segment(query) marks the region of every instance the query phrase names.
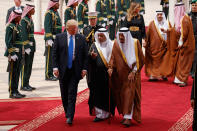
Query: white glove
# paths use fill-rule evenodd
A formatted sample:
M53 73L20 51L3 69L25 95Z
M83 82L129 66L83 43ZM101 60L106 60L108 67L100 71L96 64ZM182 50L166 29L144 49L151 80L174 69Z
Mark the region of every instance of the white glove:
M83 33L83 28L81 28L80 30L79 28L79 33Z
M87 24L84 24L84 27L87 27Z
M49 40L47 40L47 45L52 47L52 46L54 43L51 39Z
M113 14L112 19L115 19L115 16Z
M14 61L16 61L18 59L17 55L13 55L12 57L11 55L11 59Z
M32 49L28 48L24 50L26 51L25 52L29 55L31 51L31 50Z
M125 20L125 16L122 16L121 19L123 22Z
M32 46L33 46L33 42L29 42L29 45Z
M113 20L111 20L110 22L109 20L109 25L113 25Z
M108 19L106 18L102 19L105 21L108 21Z
M106 23L103 23L102 26L105 27L106 25Z

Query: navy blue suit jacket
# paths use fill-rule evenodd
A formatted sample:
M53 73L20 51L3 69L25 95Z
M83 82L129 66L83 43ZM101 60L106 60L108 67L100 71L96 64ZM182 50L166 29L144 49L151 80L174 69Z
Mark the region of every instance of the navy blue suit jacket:
M60 80L63 79L64 76L67 68L68 52L68 47L67 32L65 32L63 33L57 34L56 37L53 48L53 68L58 68L59 72L59 78ZM83 70L88 70L88 50L86 42L85 37L79 34L76 34L75 37L75 54L74 67L74 71L75 75L79 80L82 79L81 72Z

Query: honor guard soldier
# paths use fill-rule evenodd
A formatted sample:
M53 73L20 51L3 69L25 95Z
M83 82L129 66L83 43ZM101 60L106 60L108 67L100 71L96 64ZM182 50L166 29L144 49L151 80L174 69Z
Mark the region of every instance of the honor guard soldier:
M34 25L32 17L33 14L34 16L35 11L35 7L36 6L27 4L22 14L22 18L20 24L21 28L22 40L23 44L27 46L26 47L24 57L24 64L22 65L21 72L21 90L26 91L31 91L37 89L35 88L30 86L29 83L30 78L32 70L32 66L33 62L36 43L35 44L34 33Z
M97 24L100 25L105 28L107 25L108 23L107 14L108 16L107 12L106 5L104 0L98 0L96 4L96 11L99 12L100 12L97 17L98 19L97 20Z
M18 87L20 72L21 62L22 56L22 52L23 44L21 40L21 32L19 27L19 23L21 18L22 13L14 10L15 11L12 11L9 17L6 29L5 41L6 45L6 51L4 55L4 56L8 57L8 62L9 62L8 66L9 78L9 97L12 98L22 98L26 96L22 94L18 91Z
M130 1L128 0L117 0L117 9L118 23L118 27L119 29L122 25L123 26L124 21L127 13L127 10L130 6Z
M77 19L76 14L76 8L78 5L78 0L69 0L67 5L68 9L67 7L64 14L64 23L66 26L67 21L71 19L75 19L76 20Z
M81 0L83 1L79 4L78 9L77 15L78 21L78 26L81 33L82 31L82 29L87 26L88 26L88 13L87 15L88 9L88 1L90 0Z
M163 11L165 15L166 19L167 19L169 11L169 0L161 0L160 5L162 5Z
M45 31L45 37L44 37L46 44L45 54L46 58L45 75L45 80L50 80L55 81L58 79L53 75L52 60L52 47L54 43L54 41L56 34L58 34L62 32L62 27L61 20L59 14L57 10L59 9L59 0L50 0L49 3L46 14L45 15L44 27Z
M89 26L83 28L83 34L86 38L86 42L88 45L88 50L89 50L91 46L95 41L95 36L94 36L96 31L103 26L97 25L97 16L98 12L87 12L90 25L87 25ZM94 114L93 107L93 98L94 94L92 80L93 75L91 63L89 63L88 66L88 72L86 77L88 86L89 90L90 88L89 102L88 100L89 107L89 111L90 115L93 115Z
M107 8L108 16L107 16L109 24L109 36L111 40L114 40L116 32L114 31L116 31L116 27L117 19L115 8L115 1L113 0L105 0L105 3Z

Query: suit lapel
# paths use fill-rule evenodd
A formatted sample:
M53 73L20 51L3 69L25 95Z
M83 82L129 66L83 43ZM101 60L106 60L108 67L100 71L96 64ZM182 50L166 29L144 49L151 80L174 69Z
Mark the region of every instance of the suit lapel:
M77 54L78 48L79 37L76 33L75 38L75 54Z
M66 54L68 51L68 43L67 34L66 32L63 40L64 41L66 41L62 43L65 45Z

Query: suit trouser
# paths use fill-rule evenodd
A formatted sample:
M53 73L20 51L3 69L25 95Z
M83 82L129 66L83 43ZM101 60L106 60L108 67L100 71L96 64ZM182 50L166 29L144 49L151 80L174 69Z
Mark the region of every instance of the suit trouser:
M194 112L193 117L193 127L192 125L193 131L197 131L197 102L195 102Z
M69 69L67 68L65 73L63 79L59 80L60 84L60 88L62 101L65 113L66 113L66 118L70 118L72 119L74 118L75 108L77 93L78 86L79 80L80 79L77 79L74 72L74 68Z
M46 57L45 72L45 78L49 78L53 76L53 72L52 59L52 49L54 49L50 46L46 46L48 47L45 47L46 55L45 53Z
M18 87L20 74L21 64L21 57L18 55L17 54L18 58L16 61L12 61L8 64L10 64L9 79L8 83L9 85L9 92L10 94L18 92Z
M34 52L30 52L29 56L28 54L25 54L25 65L22 65L21 72L21 88L25 87L29 85L29 80L31 75L33 62L34 56Z

